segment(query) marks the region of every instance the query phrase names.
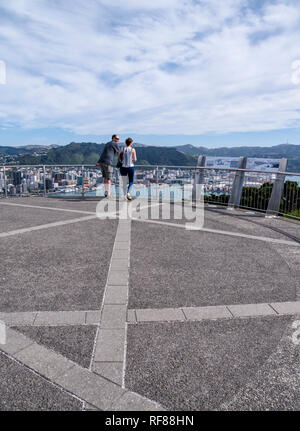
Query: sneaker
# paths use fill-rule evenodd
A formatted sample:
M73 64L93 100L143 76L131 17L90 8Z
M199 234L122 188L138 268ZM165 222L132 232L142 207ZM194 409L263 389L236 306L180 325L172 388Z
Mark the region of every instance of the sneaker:
M127 196L127 200L130 200L131 202L132 198L131 196L128 192L126 198Z

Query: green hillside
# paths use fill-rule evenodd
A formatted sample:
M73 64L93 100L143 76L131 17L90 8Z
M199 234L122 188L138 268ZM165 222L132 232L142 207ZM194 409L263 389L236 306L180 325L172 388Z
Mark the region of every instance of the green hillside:
M270 147L234 147L230 148L226 147L216 148L211 149L204 147L196 147L192 145L184 145L175 147L177 150L189 155L195 156L204 155L208 156L237 157L241 156L255 158L282 158L284 157L288 159L288 171L293 172L300 172L300 145L284 144Z
M196 165L198 156L201 155L223 157L237 157L242 156L260 158L279 158L286 157L288 160L288 172L300 172L300 145L285 144L269 147L227 147L210 149L205 147L196 147L192 145L186 145L175 147L144 146L137 143L135 147L137 152L138 164L145 165L160 165L191 166ZM65 146L50 147L40 155L34 155L36 152L36 147L0 147L0 155L16 155L13 160L21 164L93 164L97 162L105 144L89 143L84 142L80 143L73 142Z
M105 144L87 143L73 143L49 150L47 154L42 156L22 155L19 159L19 164L93 164L97 162ZM142 164L177 165L186 165L191 166L196 164L197 158L193 156L187 155L173 148L161 147L142 147L138 146L136 149L138 161L137 164Z

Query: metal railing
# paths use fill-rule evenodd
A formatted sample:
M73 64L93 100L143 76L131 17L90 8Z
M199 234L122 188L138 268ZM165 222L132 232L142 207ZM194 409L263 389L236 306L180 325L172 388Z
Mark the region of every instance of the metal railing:
M135 184L137 189L142 186L151 187L155 190L155 196L159 197L160 192L167 187L175 185L185 193L184 198L191 199L193 186L196 182L203 186L204 201L208 203L245 208L252 210L265 212L269 215L280 215L300 221L300 173L292 173L281 171L275 173L239 168L214 168L202 166L183 166L135 165ZM37 195L47 197L79 197L96 196L103 183L103 179L99 168L92 164L84 165L57 165L18 165L0 166L0 197L25 196ZM112 184L118 184L118 170L115 169Z

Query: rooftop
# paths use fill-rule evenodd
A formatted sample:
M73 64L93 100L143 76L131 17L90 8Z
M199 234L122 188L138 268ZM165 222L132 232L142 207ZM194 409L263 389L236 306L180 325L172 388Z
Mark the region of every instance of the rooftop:
M0 410L260 410L299 410L299 373L300 283L300 223L282 218L265 218L264 214L238 209L229 211L223 206L205 205L203 230L186 230L184 220L109 219L101 220L95 216L99 199L23 197L0 199L0 235L1 239L0 284L1 293L0 318L7 325L5 345L0 343Z

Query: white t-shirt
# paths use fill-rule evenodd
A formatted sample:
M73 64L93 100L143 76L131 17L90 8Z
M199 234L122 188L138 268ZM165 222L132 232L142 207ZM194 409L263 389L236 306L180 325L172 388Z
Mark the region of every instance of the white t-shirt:
M134 166L132 154L132 149L131 147L127 147L123 149L123 158L122 167L128 168L126 167L132 167Z

